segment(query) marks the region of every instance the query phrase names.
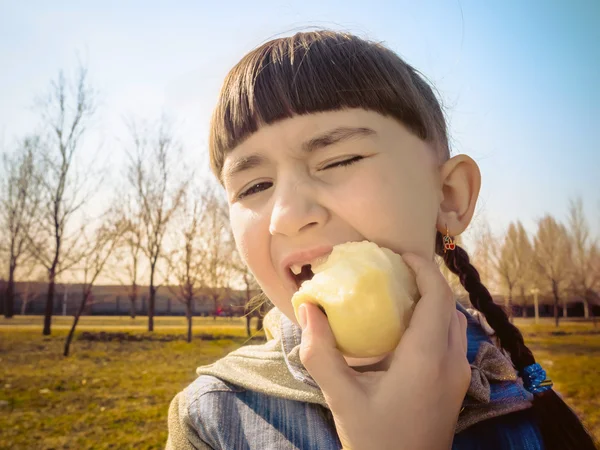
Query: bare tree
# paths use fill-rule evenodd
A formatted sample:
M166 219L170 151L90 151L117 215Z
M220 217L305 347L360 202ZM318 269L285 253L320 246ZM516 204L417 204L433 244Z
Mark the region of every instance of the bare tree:
M88 238L85 235L82 243L85 249L80 262L80 269L83 275L82 294L81 302L75 315L73 323L65 342L64 351L64 357L68 356L71 343L79 319L90 299L93 286L100 275L103 271L107 262L119 244L126 227L124 223L118 221L113 223L109 222L99 228L94 234L92 238Z
M74 266L79 260L81 255L78 249L78 240L81 235L81 229L73 230L73 220L75 215L89 198L93 188L85 189L91 178L86 174L81 174L76 168L76 155L82 146L82 140L89 122L95 111L95 93L88 83L88 76L86 67L79 67L75 83L68 82L61 71L57 80L52 82L49 95L39 102L44 126L49 129L48 137L43 146L44 174L41 180L41 191L40 226L36 233L29 237L34 256L47 271L48 277L48 285L43 334L48 336L51 332L51 322L54 305L55 282L58 275Z
M571 263L569 242L567 232L564 226L556 221L552 216L548 215L539 220L537 233L534 239L534 247L535 259L537 268L551 290L554 301L554 315L556 327L559 325L559 315L558 311L561 298L563 296L566 283L568 280L568 270Z
M215 318L226 287L230 284L231 268L230 259L231 255L230 232L228 220L228 211L226 203L214 188L209 188L204 196L205 210L202 233L202 239L204 247L204 263L205 279L208 289L208 294L214 304L214 318Z
M525 292L535 281L535 276L536 272L532 271L533 249L526 232L521 222L513 223L511 222L504 237L502 244L499 248L495 247L491 255L492 261L506 294L506 306L509 316L512 320L513 293L515 289L520 288L521 294L521 300L523 308L523 316L525 316L526 307Z
M492 232L489 222L481 216L475 228L471 231L473 234L473 242L474 248L472 252L471 260L479 273L482 282L488 289L492 293L498 293L498 288L497 271L494 265L494 261L498 251L497 239Z
M114 261L111 267L111 277L122 285L127 287L127 296L130 306L130 317L135 320L136 314L136 307L139 294L139 287L138 282L140 274L140 267L143 255L144 229L140 215L135 205L135 199L130 196L124 202L120 212L122 220L126 227L120 246L115 252Z
M596 328L597 324L596 316L594 313L594 306L600 306L600 251L597 251L592 254L591 258L592 266L592 271L595 275L594 279L594 283L591 288L590 293L588 300L591 305L591 313L593 320L594 325Z
M132 220L128 221L128 226L126 238L126 245L129 251L130 260L127 266L127 271L129 278L128 298L130 302L130 315L132 319L135 319L136 313L136 307L138 296L138 282L140 259L142 255L143 230L139 221L139 217L136 217Z
M17 270L31 255L28 237L38 222L38 208L40 199L39 178L36 172L36 162L39 140L38 136L32 136L24 139L13 154L5 154L3 158L4 168L4 175L0 183L0 226L4 231L1 237L0 248L4 249L8 259L8 277L4 299L4 314L6 318L11 318L14 314L15 286L15 277Z
M200 241L203 213L201 201L196 197L190 206L185 202L180 219L179 228L176 239L177 246L168 257L169 275L174 277L177 285L172 287L169 282L169 289L174 296L185 305L187 322L188 322L187 343L192 341L192 324L193 302L198 298L200 290L204 287L203 258L203 249Z
M515 250L519 276L516 283L516 287L520 292L520 300L522 308L522 313L523 317L527 317L527 294L540 283L537 277L539 272L535 270L534 261L534 251L533 246L523 225L520 221L517 221L516 227L517 231L516 243Z
M237 278L240 278L244 288L244 298L247 335L251 337L251 330L250 326L252 317L257 317L259 322L258 325L261 325L261 303L256 306L251 305L251 300L255 297L257 292L260 288L255 278L249 268L247 264L243 261L241 256L233 244L234 240L232 233L230 235L231 248L231 257L230 261L232 269ZM257 325L257 332L259 329Z
M167 227L173 216L181 204L183 195L187 185L187 181L179 176L174 169L174 161L177 157L180 150L164 118L156 127L145 126L141 128L132 122L129 126L134 144L134 152L129 153L130 161L128 179L135 193L137 212L141 220L144 238L142 249L148 261L149 271L149 286L148 331L154 331L154 316L156 292L158 288L156 279L159 260L163 257L163 240L167 231Z
M25 284L25 288L21 295L21 309L20 313L21 315L25 315L26 314L27 306L32 296L32 293L30 287L31 282L28 280Z
M572 264L570 268L571 282L571 291L576 295L582 299L584 307L584 317L589 319L590 303L593 293L593 287L599 282L600 274L594 271L593 263L598 254L599 249L597 240L590 237L589 227L584 215L582 198L578 198L570 201L569 212L569 241L571 248L572 260Z

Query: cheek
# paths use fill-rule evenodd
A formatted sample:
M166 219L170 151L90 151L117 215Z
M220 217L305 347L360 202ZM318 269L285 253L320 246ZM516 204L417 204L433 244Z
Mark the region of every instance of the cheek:
M233 210L230 213L232 230L235 237L237 247L251 271L260 283L265 277L266 268L271 268L269 252L269 244L268 221L261 219L260 215L250 211Z
M344 200L339 210L347 222L352 224L357 231L368 239L399 252L410 250L414 251L427 250L434 233L436 210L430 185L425 181L423 177L419 178L397 171L389 172L379 170L375 176L370 176L361 182L352 184L343 196Z

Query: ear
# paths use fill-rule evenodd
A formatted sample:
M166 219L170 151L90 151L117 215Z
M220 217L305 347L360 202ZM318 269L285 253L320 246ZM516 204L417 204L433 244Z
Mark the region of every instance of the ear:
M436 228L445 235L447 226L450 235L455 236L460 235L468 226L472 219L480 190L481 182L481 174L478 166L474 160L468 156L463 154L452 157L439 168L440 184L440 200Z

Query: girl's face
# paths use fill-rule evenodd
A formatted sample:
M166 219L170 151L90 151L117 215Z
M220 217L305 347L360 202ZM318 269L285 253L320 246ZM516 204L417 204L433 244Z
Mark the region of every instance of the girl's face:
M298 287L289 270L289 264L307 262L321 255L329 253L334 245L352 241L368 240L401 254L408 251L433 258L436 228L445 230L445 221L450 220L442 205L446 192L434 151L395 119L361 109L347 109L294 117L261 128L226 156L223 169L223 179L229 202L231 224L238 249L266 295L285 315L297 324L291 300ZM456 234L456 222L449 221L448 226L454 225Z

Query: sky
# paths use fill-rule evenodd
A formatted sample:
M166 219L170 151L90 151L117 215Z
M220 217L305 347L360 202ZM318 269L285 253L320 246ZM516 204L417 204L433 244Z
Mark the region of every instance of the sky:
M385 44L426 76L438 91L447 114L453 154L466 153L479 164L483 182L475 218L487 219L494 232L502 233L511 221L521 220L529 232L535 232L537 220L547 213L565 221L570 197L581 196L591 229L600 236L600 3L596 0L551 1L485 1L432 0L422 1L285 1L101 1L0 1L0 146L8 150L20 136L34 129L39 120L32 107L36 96L44 93L60 69L73 74L79 59L87 64L92 82L100 94L99 110L83 148L88 156L100 152L118 174L123 169L125 117L155 118L166 112L173 120L188 158L203 173L208 173L207 139L209 119L225 74L247 52L272 38L314 28L344 30Z

